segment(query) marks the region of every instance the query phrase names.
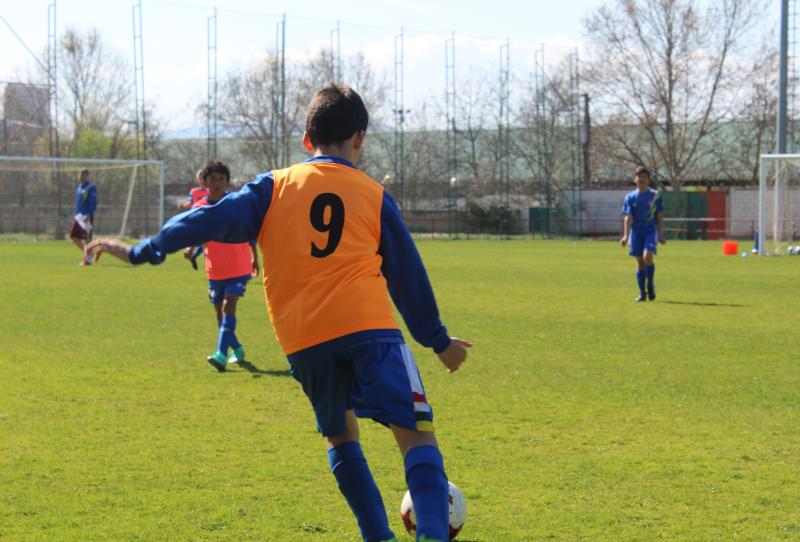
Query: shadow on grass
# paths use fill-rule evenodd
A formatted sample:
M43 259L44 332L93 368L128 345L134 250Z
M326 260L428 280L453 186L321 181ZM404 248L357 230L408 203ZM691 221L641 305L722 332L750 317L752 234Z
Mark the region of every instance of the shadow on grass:
M685 305L697 306L716 307L730 307L739 308L744 307L747 305L739 304L713 303L700 302L684 301L676 301L665 300L656 302L660 303L668 304Z
M237 364L240 369L251 374L256 378L266 375L277 377L285 377L290 376L289 370L276 370L272 369L264 370L260 369L252 363L246 360L238 363ZM230 372L239 372L237 371L229 371Z

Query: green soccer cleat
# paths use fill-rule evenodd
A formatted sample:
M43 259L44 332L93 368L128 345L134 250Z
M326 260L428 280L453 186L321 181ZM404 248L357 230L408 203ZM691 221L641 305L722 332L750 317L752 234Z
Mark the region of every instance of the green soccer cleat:
M207 358L208 363L212 366L219 372L225 372L227 363L226 357L221 351L217 351Z
M227 363L239 363L245 361L245 353L243 347L239 346L240 347L232 348L232 352L227 361Z

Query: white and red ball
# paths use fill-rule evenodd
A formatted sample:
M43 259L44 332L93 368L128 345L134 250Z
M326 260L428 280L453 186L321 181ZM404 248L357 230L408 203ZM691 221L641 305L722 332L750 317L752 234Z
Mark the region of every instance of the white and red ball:
M448 481L449 487L449 522L450 540L454 540L463 527L467 517L466 502L463 494L458 487ZM413 503L411 497L410 492L406 491L401 503L400 511L402 520L405 527L410 534L416 533L416 517L413 508Z

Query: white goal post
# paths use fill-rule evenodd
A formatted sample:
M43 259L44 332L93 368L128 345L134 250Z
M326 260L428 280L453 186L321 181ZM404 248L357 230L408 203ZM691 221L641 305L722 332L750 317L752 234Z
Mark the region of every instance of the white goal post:
M760 255L774 255L785 254L788 247L792 245L800 233L800 154L766 154L760 156L759 165L758 230L758 249Z
M80 170L89 169L90 179L97 187L98 199L94 231L100 235L131 236L136 237L154 233L164 224L165 202L164 186L165 178L164 162L160 160L117 160L90 158L60 158L17 156L0 156L0 234L20 233L50 234L62 238L75 212L78 177Z

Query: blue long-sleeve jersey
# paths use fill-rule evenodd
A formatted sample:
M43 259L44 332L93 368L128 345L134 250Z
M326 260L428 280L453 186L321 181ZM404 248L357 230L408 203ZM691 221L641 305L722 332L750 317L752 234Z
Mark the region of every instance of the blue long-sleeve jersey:
M86 215L93 216L95 213L97 205L97 190L95 186L92 182L88 180L79 184L76 190L76 214L80 213Z
M257 238L272 200L274 181L271 171L259 175L239 191L227 195L213 205L192 209L170 219L155 237L144 240L130 251L129 258L132 264L150 263L157 264L163 262L167 255L188 246L194 246L210 241L233 243L245 242ZM441 323L434 295L425 269L415 245L393 198L384 190L380 216L381 228L379 253L382 257L381 271L387 282L389 293L413 337L424 346L433 348L435 352L442 352L451 343L446 329ZM354 334L353 340L381 336L397 337L397 330L373 330ZM307 161L335 162L354 167L351 163L338 157L318 156ZM332 341L340 345L346 337Z

